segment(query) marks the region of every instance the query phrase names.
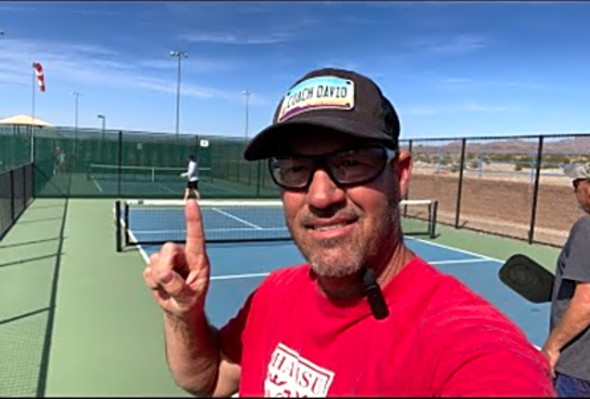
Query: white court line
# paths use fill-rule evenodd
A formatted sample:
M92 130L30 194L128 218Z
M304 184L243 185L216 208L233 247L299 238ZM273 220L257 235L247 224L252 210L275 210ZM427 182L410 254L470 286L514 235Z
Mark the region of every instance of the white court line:
M477 257L483 259L500 263L504 263L504 261L484 255L469 251L449 246L442 244L436 243L422 239L417 238L408 236L404 236L404 239L407 239L416 241L427 244L433 246L450 250L469 255Z
M91 179L97 188L100 192L101 193L103 193L103 190L96 180L92 177Z
M177 193L175 192L177 191L173 190L165 185L164 185L161 183L157 183L157 186L159 186L172 193Z
M270 272L263 272L259 273L251 273L235 274L212 276L210 280L228 280L246 278L261 277L266 276L270 274ZM450 264L461 264L473 262L484 262L489 260L481 259L473 259L471 260L462 259L458 260L449 260L426 262L433 265Z
M287 227L270 227L266 228L260 227L256 228L246 227L241 228L209 228L204 231L207 232L222 232L245 231L261 230L268 231L283 231L287 230ZM164 234L171 234L169 233L186 235L186 230L182 229L175 229L173 230L137 230L137 234L153 235Z
M237 274L225 275L213 276L209 279L214 280L226 280L239 279L246 278L263 277L267 276L271 273L269 272L263 272L259 273L251 273Z
M453 260L433 261L431 262L427 261L427 263L434 265L458 264L473 263L488 262L491 260L480 258L476 258L478 259L469 259Z
M213 210L223 215L235 220L252 227L256 229L263 229L262 227L255 224L249 222L236 216L221 210L217 208L213 208Z

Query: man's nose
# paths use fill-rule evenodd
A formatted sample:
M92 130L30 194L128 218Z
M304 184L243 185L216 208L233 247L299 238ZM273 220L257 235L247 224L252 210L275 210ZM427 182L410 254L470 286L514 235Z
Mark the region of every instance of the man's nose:
M334 182L327 172L323 168L318 168L313 173L312 180L307 192L308 202L309 205L319 209L325 209L337 203L345 200L345 191Z

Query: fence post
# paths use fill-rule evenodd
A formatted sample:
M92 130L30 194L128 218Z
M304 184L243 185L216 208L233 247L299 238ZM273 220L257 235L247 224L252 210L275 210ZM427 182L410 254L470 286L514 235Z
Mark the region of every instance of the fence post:
M14 193L15 189L14 184L14 169L10 169L9 171L10 181L10 204L11 224L14 223L15 219L15 197Z
M533 244L534 234L534 230L535 226L537 205L538 195L540 176L541 163L543 150L543 141L544 137L540 134L536 162L536 174L534 184L532 203L531 216L529 235L528 240L529 244Z
M455 228L459 228L460 216L460 211L462 192L462 188L464 172L465 153L466 145L466 138L462 138L461 154L460 161L459 178L457 196L456 207L455 224Z
M121 195L121 183L122 161L122 142L123 134L121 130L120 130L118 134L118 161L117 182L117 196L120 197Z
M257 161L257 177L256 182L257 180L256 189L256 196L259 197L260 197L260 191L262 183L261 179L262 173L261 174L262 165L262 161L258 160L260 161Z

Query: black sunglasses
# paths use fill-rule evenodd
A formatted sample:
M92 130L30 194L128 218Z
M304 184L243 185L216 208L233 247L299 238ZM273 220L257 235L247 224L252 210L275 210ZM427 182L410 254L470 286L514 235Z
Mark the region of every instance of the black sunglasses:
M274 183L285 189L292 190L304 190L310 186L315 171L319 168L325 170L333 181L340 187L348 187L367 183L378 177L384 170L386 165L397 156L397 153L382 146L371 146L363 148L340 150L327 154L313 156L296 154L271 157L268 163L270 173Z

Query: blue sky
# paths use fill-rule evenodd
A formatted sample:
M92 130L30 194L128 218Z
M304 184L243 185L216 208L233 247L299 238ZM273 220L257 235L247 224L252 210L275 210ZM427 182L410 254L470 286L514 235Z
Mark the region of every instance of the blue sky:
M402 125L402 138L471 136L531 133L590 132L588 96L590 85L590 2L0 2L0 62L0 117L31 113L32 81L32 61L40 62L44 66L47 92L36 94L36 116L58 126L74 126L74 90L80 91L79 118L80 127L101 128L97 113L105 113L109 129L175 132L177 59L169 56L170 50L183 50L190 56L183 62L180 129L182 133L245 136L245 101L242 90L250 89L249 137L269 123L279 99L293 82L311 69L327 66L350 68L374 78L398 110Z

